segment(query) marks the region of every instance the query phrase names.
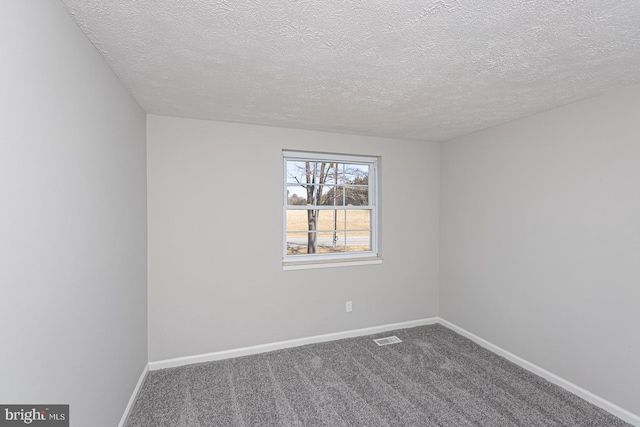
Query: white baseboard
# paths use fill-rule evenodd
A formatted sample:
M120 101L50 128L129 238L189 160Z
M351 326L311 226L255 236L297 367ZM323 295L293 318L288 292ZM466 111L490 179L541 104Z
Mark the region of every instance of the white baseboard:
M511 353L444 319L438 318L437 322L446 327L470 339L478 344L494 353L499 355L529 371L557 385L612 414L630 424L640 427L640 417L570 382L522 358Z
M137 398L141 388L146 378L149 371L149 364L147 363L137 383L126 407L122 417L117 427L124 427L128 419L134 404Z
M418 320L384 325L321 335L253 346L209 353L150 362L149 367L150 371L192 364L219 360L267 352L286 348L290 348L310 344L368 335L394 330L433 324L437 323L438 318L427 318Z

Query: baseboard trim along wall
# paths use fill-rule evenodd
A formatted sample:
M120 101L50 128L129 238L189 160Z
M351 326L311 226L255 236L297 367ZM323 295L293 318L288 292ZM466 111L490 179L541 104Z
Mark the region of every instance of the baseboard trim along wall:
M483 347L500 356L541 377L559 386L593 404L605 410L628 423L640 427L640 417L570 382L526 360L507 351L452 323L441 318L438 318L437 323L442 325L473 341Z
M436 317L365 328L296 339L265 344L241 348L222 351L150 362L149 367L150 371L192 364L226 359L273 351L286 348L290 348L310 344L368 335L394 330L434 324L438 322Z
M126 407L122 417L117 427L124 427L128 419L134 404L138 396L142 386L146 378L149 371L149 364L146 364L133 392Z

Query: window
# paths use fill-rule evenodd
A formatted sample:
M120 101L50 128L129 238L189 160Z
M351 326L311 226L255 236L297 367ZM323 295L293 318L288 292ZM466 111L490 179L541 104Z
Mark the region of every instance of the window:
M284 192L283 199L284 235L283 254L284 266L325 266L342 265L346 261L365 263L379 262L377 247L377 210L376 203L377 159L373 157L363 157L284 151Z

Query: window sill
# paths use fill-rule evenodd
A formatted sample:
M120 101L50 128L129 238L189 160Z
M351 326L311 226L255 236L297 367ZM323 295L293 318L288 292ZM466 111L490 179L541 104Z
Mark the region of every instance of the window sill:
M355 266L382 264L383 259L380 257L370 257L368 258L354 258L342 260L338 260L334 259L330 260L298 261L283 261L282 265L283 267L283 271L298 270L324 268Z

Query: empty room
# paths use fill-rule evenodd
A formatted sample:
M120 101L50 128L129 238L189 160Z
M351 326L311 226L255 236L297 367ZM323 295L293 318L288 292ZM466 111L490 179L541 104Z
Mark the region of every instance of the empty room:
M0 425L98 427L329 426L640 426L640 2L617 0L319 2L308 0L197 1L193 0L1 0L0 5L0 200Z

